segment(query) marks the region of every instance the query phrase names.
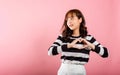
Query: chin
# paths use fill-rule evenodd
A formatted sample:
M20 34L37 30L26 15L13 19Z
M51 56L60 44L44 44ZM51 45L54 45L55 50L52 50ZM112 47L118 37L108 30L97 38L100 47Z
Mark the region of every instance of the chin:
M70 30L74 30L74 28L70 28Z
M71 27L70 30L73 30Z

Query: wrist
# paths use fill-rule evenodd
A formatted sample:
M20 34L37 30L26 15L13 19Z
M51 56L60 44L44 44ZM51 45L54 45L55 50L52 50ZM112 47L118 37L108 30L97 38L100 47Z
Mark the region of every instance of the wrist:
M95 49L95 45L91 44L91 49L94 50Z
M67 45L67 48L71 48L72 46L69 42Z

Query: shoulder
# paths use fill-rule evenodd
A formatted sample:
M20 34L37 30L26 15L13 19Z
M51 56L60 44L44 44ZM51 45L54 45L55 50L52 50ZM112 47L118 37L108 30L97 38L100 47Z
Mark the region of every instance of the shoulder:
M59 33L58 38L63 38L62 34L60 34Z
M57 39L62 40L63 40L63 38L62 34L59 34L57 38Z
M93 36L89 34L90 35L88 35L84 38L87 40L95 39L94 38Z

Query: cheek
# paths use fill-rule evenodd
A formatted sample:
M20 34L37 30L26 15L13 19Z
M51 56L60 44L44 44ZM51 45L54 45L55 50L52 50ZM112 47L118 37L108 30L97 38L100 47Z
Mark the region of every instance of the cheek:
M67 21L67 26L71 25L70 24L70 21Z
M80 27L80 23L79 22L75 22L75 26L76 28Z
M78 24L78 21L73 21L73 24L76 26L78 26L79 22Z
M67 23L68 27L70 24L70 18L68 18Z

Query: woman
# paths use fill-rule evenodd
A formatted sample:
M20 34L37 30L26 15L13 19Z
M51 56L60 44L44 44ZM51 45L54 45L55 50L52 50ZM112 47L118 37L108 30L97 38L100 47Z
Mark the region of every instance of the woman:
M88 62L89 58L90 51L96 52L97 53L102 57L108 57L108 53L107 48L103 46L98 42L96 40L93 36L89 35L88 34L87 27L85 25L85 20L83 15L80 10L76 9L71 9L73 10L70 10L66 13L64 21L62 28L62 32L61 35L59 35L57 39L52 45L49 49L48 51L48 55L56 55L60 53L62 54L61 57L61 59L62 63L60 69L58 71L58 75L86 75L86 71L84 65Z

